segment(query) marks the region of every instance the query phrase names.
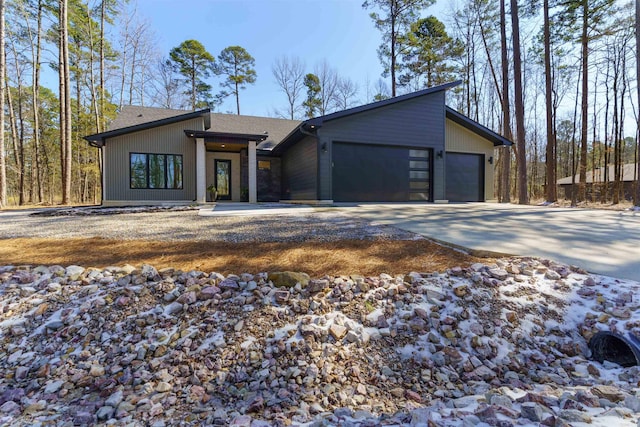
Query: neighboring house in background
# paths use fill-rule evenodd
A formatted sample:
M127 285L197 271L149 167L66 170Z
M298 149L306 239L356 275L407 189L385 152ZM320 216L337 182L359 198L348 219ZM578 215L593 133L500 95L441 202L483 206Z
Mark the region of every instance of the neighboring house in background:
M144 107L125 106L106 132L84 137L90 144L103 150L103 205L114 205L206 202L208 187L216 188L218 200L243 201L292 201L310 203L428 201L434 202L490 200L494 198L494 147L513 145L508 140L445 105L445 91L460 83L455 82L303 121L212 113L208 109L191 112Z
M608 191L610 195L613 190L615 174L615 165L609 165L606 169L603 167L586 172L586 189L587 197L594 196L597 200L604 188L605 176L606 171L606 180L608 184ZM625 200L633 200L634 189L634 185L637 180L637 163L631 164L624 164L622 168L622 174L621 179L624 197ZM572 183L572 176L567 176L556 181L564 195L564 199L571 199L574 187ZM575 185L576 191L580 181L578 173L575 177Z

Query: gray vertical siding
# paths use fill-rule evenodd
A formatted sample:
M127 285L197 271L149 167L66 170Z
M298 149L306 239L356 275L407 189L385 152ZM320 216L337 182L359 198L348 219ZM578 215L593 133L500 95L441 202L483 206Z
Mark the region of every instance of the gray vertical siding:
M332 142L342 142L426 148L433 148L433 196L435 201L445 199L445 175L444 160L436 156L437 152L445 149L445 92L442 91L326 122L318 131L319 147L326 145L326 153L320 148L318 161L319 173L319 199L332 199Z
M282 156L281 172L282 174L282 186L281 190L283 199L298 200L316 200L318 195L317 189L318 163L318 148L316 138L307 136L286 151Z
M107 140L104 153L104 167L105 181L104 202L121 201L190 201L195 200L196 175L195 158L196 142L184 134L184 129L203 130L204 125L202 117L193 119L115 137ZM183 156L183 189L130 189L129 153L179 154Z

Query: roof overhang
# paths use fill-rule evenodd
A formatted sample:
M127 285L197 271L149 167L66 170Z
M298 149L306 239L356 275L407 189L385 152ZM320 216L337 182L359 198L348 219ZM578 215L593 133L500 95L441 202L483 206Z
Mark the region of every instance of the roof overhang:
M106 139L135 132L175 123L200 117L204 118L204 128L207 129L211 127L210 109L206 109L195 111L159 120L142 123L138 125L117 129L109 131L86 136L84 138L91 146L98 147L103 147L106 143Z
M446 107L446 118L451 120L484 138L492 142L494 146L512 146L513 142L471 119L447 106Z

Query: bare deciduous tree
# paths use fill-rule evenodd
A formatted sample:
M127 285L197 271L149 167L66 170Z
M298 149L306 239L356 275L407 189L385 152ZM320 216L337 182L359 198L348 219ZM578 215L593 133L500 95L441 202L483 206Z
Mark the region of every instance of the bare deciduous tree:
M336 90L335 100L336 108L339 110L344 110L354 106L358 92L358 85L354 81L347 77L343 77L338 79Z
M314 73L318 78L320 86L320 91L319 95L320 101L319 111L320 115L324 115L336 110L335 105L338 82L338 75L334 68L331 67L326 60L324 60L314 66Z
M188 102L181 89L179 78L175 73L172 66L166 58L157 61L155 68L155 78L152 84L153 88L151 98L153 104L163 108L174 109L180 109L186 107Z
M272 66L272 72L277 84L286 97L288 103L286 116L293 120L301 107L300 102L304 89L305 66L303 61L298 57L292 57L282 56L277 58Z

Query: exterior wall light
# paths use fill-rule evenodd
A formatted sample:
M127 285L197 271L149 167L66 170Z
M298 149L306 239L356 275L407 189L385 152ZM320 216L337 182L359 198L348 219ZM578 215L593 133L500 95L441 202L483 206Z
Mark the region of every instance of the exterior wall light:
M493 164L493 156L490 156L488 159L488 163L491 164Z
M438 158L443 158L443 151L441 150L439 150L436 154Z

